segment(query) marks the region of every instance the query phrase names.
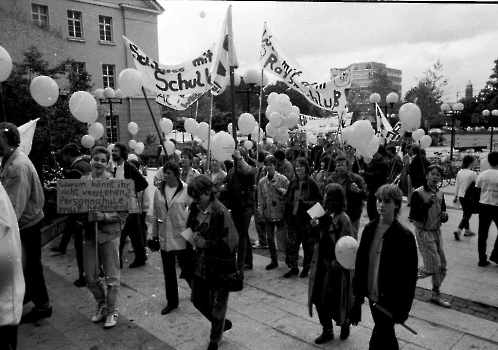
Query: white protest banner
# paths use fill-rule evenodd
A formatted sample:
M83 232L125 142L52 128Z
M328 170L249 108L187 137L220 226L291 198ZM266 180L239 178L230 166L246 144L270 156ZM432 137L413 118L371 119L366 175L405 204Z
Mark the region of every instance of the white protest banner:
M186 95L198 93L203 93L211 89L211 74L214 52L214 44L210 48L191 60L181 64L175 65L166 65L156 62L146 54L136 45L127 38L123 36L126 47L130 50L131 54L134 59L135 68L140 72L143 78L143 86L152 91L158 93L165 93L169 95Z
M40 119L38 118L34 120L32 120L18 127L18 130L20 134L20 149L28 156L30 152L32 147L33 138L36 127L37 121Z
M377 103L376 104L376 109L377 113L376 114L377 128L377 132L381 134L384 137L386 137L388 133L393 131L392 127L383 113L381 109Z
M300 116L300 120L298 124L298 129L301 131L310 131L314 133L314 134L321 133L336 132L339 127L339 118L337 117L319 118L301 114ZM350 125L351 121L351 118L343 118L341 128L344 128Z
M61 179L57 181L57 212L62 214L77 213L84 213L91 210L104 212L117 211L131 211L135 209L134 206L135 193L133 180L129 179L101 179L97 180L83 179Z
M158 93L156 97L156 102L162 105L176 110L181 111L185 110L202 97L204 95L201 93L197 94L183 95L170 95L162 93Z
M268 72L278 77L290 87L301 93L313 104L323 109L331 110L339 106L341 96L345 94L345 90L351 87L352 78L350 70L343 71L333 79L323 83L319 83L301 67L299 63L285 53L277 40L269 31L265 23L261 46L260 59L259 63L262 68Z

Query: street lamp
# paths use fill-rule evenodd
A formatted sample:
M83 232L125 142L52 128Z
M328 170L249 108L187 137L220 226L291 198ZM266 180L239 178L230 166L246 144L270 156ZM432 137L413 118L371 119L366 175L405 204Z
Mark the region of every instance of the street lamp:
M491 120L489 122L491 130L490 143L490 151L492 152L494 149L493 141L493 137L494 127L492 121L492 117ZM482 114L484 117L489 117L490 113L490 111L486 109L486 110L483 111ZM493 117L497 117L498 115L498 109L497 111L496 109L492 111L491 114Z
M450 157L450 161L454 160L453 159L453 154L455 139L455 116L461 113L464 107L465 106L461 103L460 102L453 104L451 107L452 110L450 112L450 107L447 103L443 103L440 108L442 112L446 115L451 113L452 119L452 131L451 136Z
M117 115L113 115L113 104L122 104L122 100L126 97L123 92L119 89L115 91L111 87L107 87L104 89L97 89L95 92L95 99L99 100L100 104L109 104L109 110L110 110L108 118L106 116L106 125L107 135L110 135L110 140L108 139L108 143L114 143L119 141L118 122Z
M237 93L245 93L247 97L247 113L250 113L251 109L251 94L255 94L259 95L260 93L259 89L255 89L256 86L266 86L268 83L268 79L266 75L263 75L263 79L261 76L262 74L260 70L253 69L249 69L244 72L242 76L238 78L238 83L236 78L234 81L234 85L235 87L239 86L241 77L245 81L246 86L245 90L234 91ZM249 134L248 137L249 141L251 138L251 134Z
M390 92L386 97L386 105L383 107L379 107L384 110L384 116L389 117L388 113L388 109L394 110L394 104L398 102L399 98L398 94L394 92ZM377 93L372 93L369 98L370 103L374 104L374 109L376 109L375 105L380 103L381 99L381 96ZM375 115L377 115L376 110L375 111Z

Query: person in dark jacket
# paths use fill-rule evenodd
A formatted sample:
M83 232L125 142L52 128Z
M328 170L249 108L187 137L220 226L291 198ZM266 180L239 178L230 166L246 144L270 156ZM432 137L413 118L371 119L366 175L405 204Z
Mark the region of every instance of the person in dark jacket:
M302 242L304 252L303 267L300 277L303 278L308 276L314 251L314 242L311 234L310 217L307 212L315 204L322 201L323 198L317 183L309 176L310 170L309 164L306 158L301 157L296 159L294 167L295 176L289 185L285 197L284 219L288 230L288 242L286 252L286 261L290 270L284 274L285 279L299 274L298 261L299 248Z
M86 286L86 281L84 275L83 252L83 231L82 214L76 214L67 214L66 225L64 229L60 243L57 247L51 247L50 250L57 253L66 254L67 245L74 234L74 245L75 249L79 274L79 277L73 284L78 287ZM85 156L81 154L79 146L73 143L71 143L63 147L62 153L64 162L70 165L65 174L65 179L80 179L82 176L91 172L91 166Z
M418 262L417 246L413 233L399 222L397 218L400 212L402 201L402 193L396 185L383 185L376 191L377 207L380 216L367 224L364 228L357 253L353 283L354 305L351 311L351 323L355 324L361 320L361 306L366 296L369 300L372 316L375 324L369 346L369 350L398 350L399 346L396 337L394 327L396 323L404 323L408 318L414 297L417 278Z
M133 164L127 160L129 151L125 143L117 142L112 151L112 158L113 162L112 167L112 171L114 178L121 179L132 179L135 185L135 192L134 196L137 197L137 193L145 190L148 186L147 180ZM137 213L130 213L126 219L126 224L122 231L121 236L119 249L120 255L120 267L123 267L122 258L126 236L129 236L135 253L135 260L130 264L129 268L135 268L144 265L146 261L145 244L141 233L140 214L137 207Z
M386 184L388 176L388 164L385 159L386 153L384 146L380 144L378 151L374 155L372 161L368 164L364 166L363 171L359 171L367 184L368 191L367 204L367 212L370 222L379 215L376 208L376 192L382 185Z
M410 163L409 172L412 187L414 190L426 184L426 173L427 169L431 164L426 158L421 155L421 148L417 145L413 145L412 150L414 157Z

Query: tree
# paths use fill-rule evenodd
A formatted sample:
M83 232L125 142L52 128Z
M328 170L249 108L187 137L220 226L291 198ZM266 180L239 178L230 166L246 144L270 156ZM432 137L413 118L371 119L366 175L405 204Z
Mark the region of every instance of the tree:
M348 111L353 113L353 121L361 119L361 116L366 114L370 106L369 99L371 92L369 89L364 89L360 88L357 84L352 84L349 90L347 100L348 107Z
M447 94L447 90L449 82L448 78L444 77L443 72L443 66L439 60L433 65L433 67L426 70L423 77L418 79L418 85L410 89L405 95L405 102L415 102L420 109L422 114L422 125L424 125L427 120L428 127L436 122L436 119L440 112L440 107L442 100Z
M54 67L49 67L49 63L45 60L39 50L35 47L30 47L24 54L24 60L19 63L15 63L9 79L3 83L3 88L5 115L6 120L19 126L31 120L39 118L33 140L33 145L30 156L42 182L50 182L62 177L62 170L59 164L62 147L71 142L79 144L82 136L87 133L87 126L73 118L69 110L69 95L77 91L87 91L91 89L91 77L86 71L76 72L74 61L68 58ZM65 93L60 95L57 102L52 107L41 107L32 99L29 88L31 82L33 78L42 75L48 76L58 81L59 90Z

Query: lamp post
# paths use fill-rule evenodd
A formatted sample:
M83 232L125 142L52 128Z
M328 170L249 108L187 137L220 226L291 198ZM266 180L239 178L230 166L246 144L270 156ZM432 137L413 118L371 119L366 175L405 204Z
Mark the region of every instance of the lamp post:
M464 107L465 106L461 103L459 102L452 105L450 111L450 107L447 103L443 103L440 108L442 112L446 115L451 113L452 119L452 130L451 136L450 157L450 161L454 160L453 159L453 152L455 144L455 116L461 113Z
M492 121L493 119L491 118L489 121L490 126L491 130L490 143L490 152L494 151L493 138L494 127ZM489 117L490 113L490 111L486 109L486 110L483 111L482 114L484 117ZM498 116L498 110L496 109L491 112L492 117L496 117Z
M248 69L240 78L240 75L237 82L236 75L234 77L234 86L236 87L240 85L241 78L243 79L246 85L245 90L236 90L235 93L245 93L247 97L247 113L250 113L251 105L251 94L256 94L259 96L260 92L259 89L255 89L256 86L266 86L268 83L268 78L264 74L262 80L261 75L261 71L254 69ZM251 140L251 134L248 135L248 140Z
M95 99L99 100L100 104L109 104L109 125L106 119L106 129L110 131L110 143L114 143L119 141L118 123L117 119L118 115L113 115L113 104L122 104L122 100L126 97L123 92L119 89L115 91L110 87L106 87L105 89L97 89L95 92Z
M384 116L389 117L388 113L388 109L394 110L394 104L398 102L399 98L398 94L394 92L390 92L386 97L386 105L383 107L379 107L384 110ZM372 93L369 98L370 103L374 104L375 115L377 115L376 111L376 107L375 105L380 103L381 99L381 96L377 93Z

